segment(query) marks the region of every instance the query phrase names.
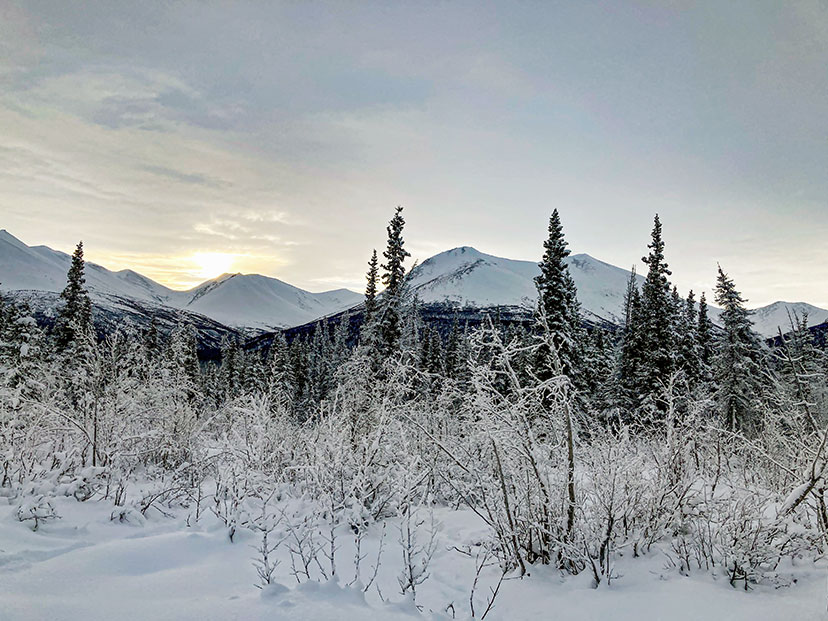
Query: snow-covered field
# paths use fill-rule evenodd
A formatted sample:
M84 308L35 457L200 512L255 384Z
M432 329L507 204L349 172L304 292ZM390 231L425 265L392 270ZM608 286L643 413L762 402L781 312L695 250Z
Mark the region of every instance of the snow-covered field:
M289 555L280 553L274 584L262 591L254 586L259 581L252 561L258 541L251 530L239 530L231 543L226 527L208 512L188 527L185 512L168 517L150 514L143 523L122 523L110 520L112 503L92 500L82 503L63 497L55 507L62 518L42 525L36 532L13 517L14 505L0 506L0 618L5 620L42 619L158 619L290 619L295 620L453 618L470 618L469 596L475 573L475 560L457 550L478 543L486 532L474 513L436 509L437 543L428 578L417 592L422 612L400 595L396 580L402 564L396 524L392 521L385 526L384 548L377 580L365 595L354 582L353 539L342 533L335 578L326 582L307 581L298 586L290 571ZM618 557L613 583L593 589L587 572L566 578L549 566L532 568L528 577L504 580L488 619L563 619L567 620L648 619L816 620L826 618L826 566L809 564L779 570L797 580L789 587L754 586L750 592L732 588L726 580L703 572L685 577L669 566L668 558L655 549L641 558ZM383 528L375 524L363 546L362 583L369 582ZM474 597L478 619L485 608L490 586L496 585L500 573L491 566L483 572Z

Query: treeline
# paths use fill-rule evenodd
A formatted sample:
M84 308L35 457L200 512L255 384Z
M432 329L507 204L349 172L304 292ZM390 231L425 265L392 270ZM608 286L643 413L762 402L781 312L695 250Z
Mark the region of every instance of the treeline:
M141 334L119 329L99 342L92 331L92 308L84 284L82 244L75 251L53 330L43 332L22 305L4 298L0 316L0 495L17 504L17 518L37 526L57 516L55 497L95 498L111 507L112 520L132 521L184 511L189 525L208 512L227 526L230 540L240 527L262 535L261 581L270 581L272 529L287 527L296 544L289 549L296 581L325 579L335 573L337 536L363 537L372 524L396 517L408 524L407 577L399 583L403 595L412 597L426 574L428 546L414 544L419 515L437 505L469 508L490 534L469 557L495 560L503 572L524 575L532 563L552 564L565 573L591 572L595 586L614 579L613 564L617 549L641 556L656 546L679 571L722 571L731 583L785 582L778 571L783 560L812 558L825 552L828 527L825 493L828 468L828 376L825 351L814 344L805 317L791 317L791 329L772 350L754 333L746 303L727 274L719 269L715 301L723 310L715 327L704 297L682 296L671 284L660 220L655 218L642 287L633 274L626 292L625 324L613 332L584 322L566 259L569 253L558 211L552 212L537 279L538 300L531 325L498 322L495 315L473 329L459 322L441 333L423 320L407 280L403 209L397 208L387 227L387 247L369 258L363 323L355 336L348 317L289 343L278 333L266 352L226 340L220 364L198 361L194 329L183 322L167 334L153 325ZM304 514L291 513L275 501L303 507Z
M817 429L814 411L824 411L824 381L828 360L808 329L808 316L792 316L784 337L780 332L779 345L771 350L752 329L751 314L733 281L719 266L715 302L723 309L718 326L713 326L704 293L697 302L692 289L684 298L670 282L661 222L656 215L647 254L642 260L648 271L641 287L634 267L625 293L624 324L615 330L585 322L565 260L569 253L558 210L551 215L537 282L538 300L532 325L500 321L496 313L485 319L504 339L534 353L519 356L512 364L523 382L541 381L557 374L567 376L577 394L580 409L599 420L652 421L662 417L668 404L664 396L713 400L716 414L725 428L755 433L761 430L761 411L777 400L780 391L794 394ZM81 367L93 352L114 342L133 350L131 362L147 371L156 367L168 374L187 376L181 384L196 409L217 407L242 394L258 391L278 393L300 422L313 419L336 388L340 367L353 358L367 358L372 379L381 380L383 366L392 357L412 364L422 372L429 390L436 390L442 380L459 380L467 375L472 328L456 317L447 331L422 319L416 297L407 288L402 208L397 209L387 228L388 238L382 264L375 249L369 259L364 304L359 322L352 322L348 312L335 323L321 320L314 330L287 342L283 334L276 332L268 348L247 348L240 338L223 339L220 363L198 362L195 329L184 320L169 333L162 333L154 320L144 333L123 332L98 343L92 331L92 306L85 286L82 242L75 250L54 327L46 333L38 328L24 303L0 298L0 340L5 363L24 390L25 368L44 363L55 370L64 365Z

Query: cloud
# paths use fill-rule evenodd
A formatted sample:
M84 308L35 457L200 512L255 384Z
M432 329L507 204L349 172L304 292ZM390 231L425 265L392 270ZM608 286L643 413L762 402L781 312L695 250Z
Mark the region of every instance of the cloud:
M194 173L187 173L167 167L150 165L146 165L141 168L148 172L177 181L189 184L206 186L212 188L216 188L227 187L231 184L220 179L212 178L202 174Z
M33 0L0 4L0 203L5 226L16 234L64 249L85 237L90 256L186 257L197 251L247 256L248 267L309 288L339 281L359 284L371 248L384 245L385 225L395 204L406 205L408 245L419 257L468 243L497 254L536 261L550 209L560 207L571 246L625 267L642 256L653 212L661 211L678 286L709 282L717 258L727 259L748 296L757 300L781 282L793 283L786 297L820 297L828 253L817 232L828 230L824 109L827 11L816 1L770 12L750 6L614 7L598 4L500 6L459 1L425 6L324 3L73 3ZM148 260L149 276L179 278L172 266Z

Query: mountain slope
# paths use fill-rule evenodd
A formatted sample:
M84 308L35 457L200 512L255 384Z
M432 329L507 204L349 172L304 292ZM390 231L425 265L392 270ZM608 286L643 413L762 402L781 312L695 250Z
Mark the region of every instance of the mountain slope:
M540 273L536 262L507 259L486 254L468 246L464 246L440 253L424 261L412 271L410 282L419 299L427 303L447 303L471 307L518 306L530 309L534 308L537 295L533 279ZM611 265L585 254L568 256L567 262L578 291L578 297L587 318L604 320L618 325L622 324L624 295L631 272ZM753 317L755 331L766 337L776 336L779 325L785 333L790 329L788 311L801 315L807 311L810 325L816 325L828 320L828 311L805 303L790 303L781 301L755 310ZM710 317L715 322L721 313L720 309L710 307ZM636 281L641 285L645 279L639 274Z
M253 274L226 274L218 278L219 282L204 294L198 290L206 285L199 286L185 308L212 318L229 325L261 328L265 329L272 326L289 327L312 321L318 318L344 310L362 301L362 295L344 289L316 294L305 291L274 278Z
M34 290L54 292L61 292L66 284L66 276L71 260L70 255L42 246L30 247L14 237L5 230L0 230L0 283L5 290ZM147 302L167 303L181 294L130 270L113 272L99 265L87 262L85 273L88 288L92 293L124 296Z
M149 315L152 307L189 311L233 327L265 330L302 325L353 307L362 301L362 295L345 289L316 293L305 291L274 278L259 275L225 274L185 291L173 290L131 270L114 272L94 263L86 263L87 285L95 302L117 312L117 299L127 299L147 306ZM481 308L507 306L533 310L537 296L533 278L540 272L536 262L500 258L465 246L440 253L419 264L411 273L411 286L422 302ZM0 230L0 289L59 293L64 288L71 257L67 254L42 246L30 247L4 230ZM568 257L568 265L578 290L578 296L586 317L620 324L623 316L623 301L630 272L583 254ZM788 312L808 313L810 326L828 320L828 311L805 303L777 302L755 310L753 318L757 332L766 337L775 336L780 325L784 333L789 327ZM711 318L716 321L720 311L711 307ZM638 276L639 285L644 277Z
M144 303L197 313L230 326L263 329L282 328L311 321L326 315L338 312L359 303L362 299L362 295L343 289L318 293L308 292L273 278L257 275L226 274L185 291L173 290L131 270L114 272L94 263L87 262L85 272L87 286L94 301L105 306L113 306L112 297L126 298ZM70 255L42 246L30 247L6 231L0 230L0 287L6 290L21 290L59 292L65 287L67 273L71 260Z
M777 336L780 327L784 335L791 330L791 318L797 316L802 317L807 314L809 326L815 326L828 321L828 310L823 309L803 302L792 303L781 301L777 301L767 306L756 309L751 318L754 323L754 330L767 337Z
M411 276L411 286L421 300L428 303L448 302L464 306L490 307L495 306L520 306L529 309L534 308L537 294L533 278L539 274L538 263L494 257L467 246L443 252L428 259L414 269ZM630 272L603 262L585 254L577 254L567 259L584 313L591 317L619 324L623 316L623 301ZM640 275L637 282L644 282Z

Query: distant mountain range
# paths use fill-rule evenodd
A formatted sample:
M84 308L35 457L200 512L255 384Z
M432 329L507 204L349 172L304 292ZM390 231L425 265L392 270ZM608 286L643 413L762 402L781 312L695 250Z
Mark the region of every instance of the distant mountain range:
M250 328L269 330L297 325L352 307L362 301L362 295L343 289L318 293L311 293L276 279L259 275L225 274L185 291L173 290L131 270L114 272L87 261L85 273L87 286L95 303L111 306L123 298L151 306L161 306L203 316L234 328ZM3 229L0 233L0 287L5 290L59 292L65 287L71 256L44 246L28 246Z
M316 293L306 291L274 278L253 274L225 274L185 291L173 290L131 270L112 271L93 263L86 263L87 286L96 306L113 321L121 313L128 313L137 324L154 314L161 313L171 321L176 313L181 313L217 336L222 326L232 331L243 329L266 331L305 324L359 305L363 298L361 294L345 289ZM416 266L410 276L411 288L423 303L468 308L516 307L530 310L535 306L536 292L533 279L539 272L538 263L501 258L464 246L437 254ZM0 288L27 298L45 314L58 302L56 294L63 290L71 255L42 246L28 246L4 230L0 230ZM568 265L578 290L578 296L587 319L620 324L623 313L623 298L631 272L582 253L568 257ZM812 326L828 321L828 310L803 303L776 302L756 310L753 318L757 332L767 337L775 336L780 325L784 333L789 326L788 313L808 313ZM711 317L716 321L718 310L711 307Z

